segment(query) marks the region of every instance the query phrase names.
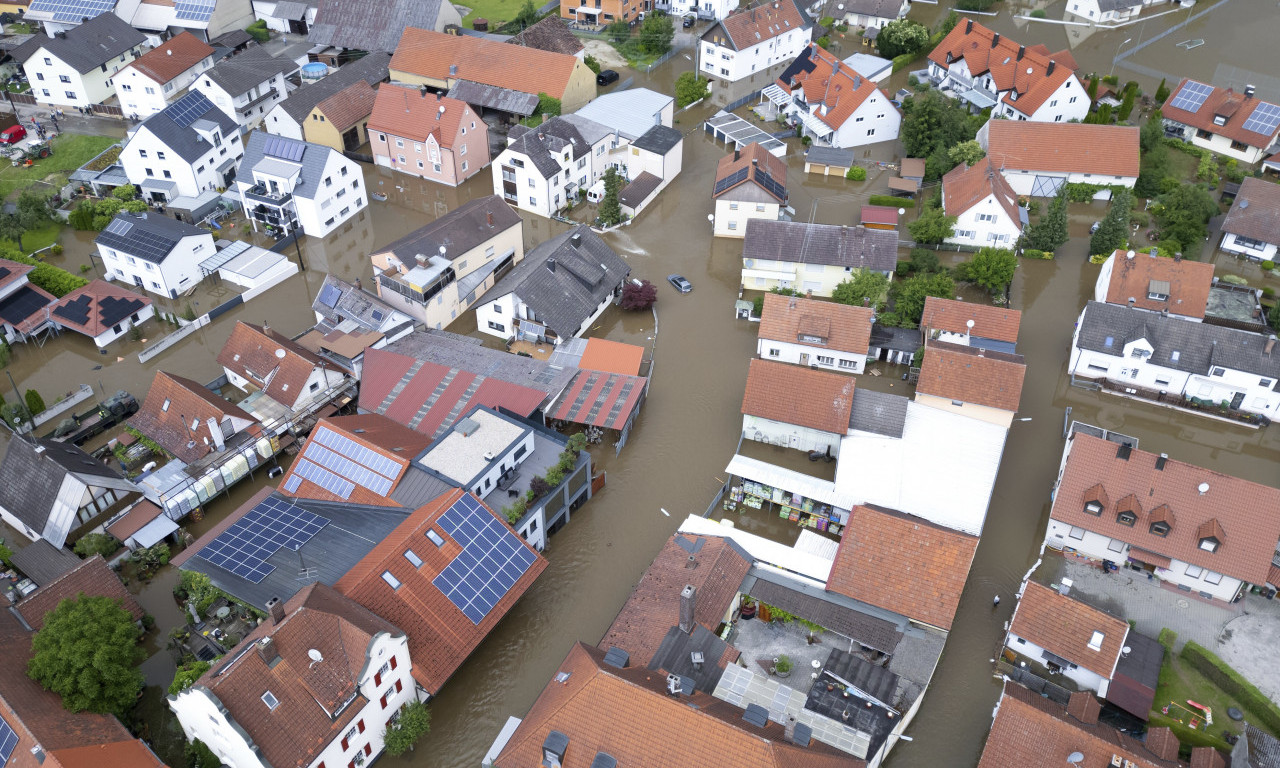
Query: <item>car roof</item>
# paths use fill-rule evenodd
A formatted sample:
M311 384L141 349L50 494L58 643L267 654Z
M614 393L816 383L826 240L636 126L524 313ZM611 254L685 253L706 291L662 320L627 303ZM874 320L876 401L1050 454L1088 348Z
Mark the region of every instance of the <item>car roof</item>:
M14 125L4 129L3 133L5 134L13 132L17 130L26 130L22 125Z

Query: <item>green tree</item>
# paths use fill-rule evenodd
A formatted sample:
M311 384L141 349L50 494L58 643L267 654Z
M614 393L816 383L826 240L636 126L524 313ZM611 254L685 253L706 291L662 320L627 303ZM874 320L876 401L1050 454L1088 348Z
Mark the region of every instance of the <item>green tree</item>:
M951 237L954 231L954 226L958 219L956 216L948 216L942 208L931 208L927 207L916 220L908 224L908 231L915 242L922 244L938 244Z
M1280 328L1280 301L1276 301L1278 302L1272 306L1268 314L1268 319L1273 329Z
M93 230L93 226L95 213L95 206L90 201L84 201L77 205L70 213L68 218L68 222L74 230L85 231Z
M87 534L79 539L74 546L74 552L85 559L98 554L105 556L111 555L121 547L120 542L108 534L99 532Z
M1161 111L1158 109L1153 111L1148 120L1140 130L1140 149L1143 154L1153 151L1157 146L1162 146L1162 141L1164 134Z
M125 184L114 189L111 194L115 198L124 201L132 200L136 198L137 194L137 187L131 184Z
M908 19L898 19L887 24L881 29L876 41L876 46L881 56L891 59L903 55L917 53L928 45L930 36L928 28L918 22Z
M28 228L22 223L20 216L16 213L0 213L0 238L11 241L16 244L19 249L25 251L23 244L22 238Z
M620 45L627 42L631 36L631 28L627 21L616 21L606 26L604 32L607 38L616 45Z
M24 423L31 420L31 415L24 404L20 403L11 403L5 402L0 405L0 417L13 428L16 429Z
M908 264L910 273L930 273L943 271L937 253L929 249L912 249L910 253Z
M975 164L985 157L985 152L976 140L970 140L950 147L947 151L948 158L954 165L958 165L962 164L971 165Z
M222 767L222 762L199 738L185 744L184 751L184 756L187 762L186 768L218 768Z
M34 389L28 389L24 395L24 399L29 410L33 415L37 415L43 412L46 408L45 402L39 392Z
M951 276L944 273L921 273L899 281L895 282L891 293L893 305L892 312L881 315L880 321L887 325L910 328L916 327L922 316L926 299L930 296L952 299L955 295L955 284Z
M1003 292L1013 279L1017 264L1017 256L1010 250L997 248L985 247L978 251L968 263L966 270L966 280L984 288L993 294Z
M211 668L211 664L205 661L195 660L184 663L178 667L173 680L168 689L168 694L175 695L190 687L206 672Z
M1091 106L1096 104L1099 87L1099 78L1095 75L1089 79L1088 87L1086 88L1087 94L1090 100Z
M1127 121L1132 111L1138 90L1138 85L1134 82L1130 82L1126 88L1122 103L1117 114L1118 120L1122 122Z
M601 224L606 227L615 226L623 221L619 197L622 185L622 180L615 168L611 167L606 170L603 178L605 189L605 193L598 207L598 214Z
M135 667L147 654L137 645L142 633L119 600L106 597L81 595L78 599L66 599L45 616L44 626L32 639L33 654L28 665L28 675L43 687L61 695L63 707L72 712L87 711L125 716L132 708L143 685L143 676Z
M1130 215L1131 194L1126 188L1114 196L1107 214L1091 237L1090 242L1090 254L1110 255L1113 251L1124 246L1127 240Z
M846 179L859 182L867 180L867 172L865 168L861 166L855 165L850 167L846 174Z
M531 0L525 0L519 11L513 21L517 25L522 29L530 26L538 21L538 11Z
M1054 251L1069 239L1066 184L1062 184L1045 213L1026 233L1026 247L1047 252Z
M1170 90L1166 84L1166 80L1163 77L1154 95L1154 99L1156 103L1162 105L1167 99L1170 93Z
M926 158L926 177L931 180L936 179L956 165L950 158L948 152L951 147L974 139L977 130L965 109L956 102L933 90L904 101L902 106L903 118L900 136L908 157Z
M584 58L584 64L596 74L599 74L602 68L598 60L594 57L590 55L586 55Z
M652 56L660 56L668 52L671 48L674 32L674 27L671 16L652 12L647 14L639 28L639 47L642 52Z
M832 292L832 300L838 303L855 306L869 306L873 309L877 309L883 305L889 284L889 278L881 273L868 270L859 270L852 277L839 283Z
M7 567L11 566L12 552L8 547L3 544L0 544L0 565Z
M411 701L403 706L394 720L386 729L384 736L385 751L392 756L400 756L413 749L415 742L430 730L431 715L427 705L419 701Z
M545 93L540 92L538 95L539 101L536 110L536 114L542 115L557 116L561 115L562 106L561 101Z
M676 106L681 109L704 98L707 94L709 89L709 81L705 78L701 78L695 71L687 71L680 74L675 81Z
M1184 251L1189 251L1193 245L1204 240L1207 234L1207 225L1210 218L1218 211L1218 206L1206 188L1199 185L1179 184L1160 196L1153 212L1162 239L1174 240L1181 244Z

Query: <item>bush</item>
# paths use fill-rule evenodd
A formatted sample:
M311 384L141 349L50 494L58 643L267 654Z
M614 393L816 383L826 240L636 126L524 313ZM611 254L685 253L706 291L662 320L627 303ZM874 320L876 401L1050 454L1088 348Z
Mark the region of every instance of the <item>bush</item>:
M775 666L777 672L785 674L791 671L793 667L792 661L788 655L783 654L779 656Z
M986 11L996 0L959 0L956 4L956 9L964 11Z
M1271 260L1268 260L1261 262L1261 268L1266 271L1270 271L1275 269L1275 262Z
M169 695L175 695L194 684L201 676L211 668L211 663L197 660L188 662L177 668L174 678L168 689Z
M105 557L115 553L121 546L120 542L110 535L103 533L90 533L78 540L74 546L74 552L84 558L89 558L97 554L101 554Z
M820 37L815 41L818 47L825 49L823 50L830 48L830 37L825 35Z
M599 62L592 55L586 55L584 58L584 64L596 74L599 74L602 68Z
M27 389L24 395L24 399L30 413L34 415L38 415L46 410L46 404L39 392L34 389Z
M1022 253L1023 257L1032 259L1047 260L1051 260L1055 257L1053 253L1034 249L1025 249Z
M388 726L384 734L385 752L393 757L402 755L413 748L414 743L423 735L430 731L431 715L426 704L419 701L413 701L404 705L393 721Z
M1036 9L1031 12L1030 17L1038 19L1045 19L1047 16L1045 9Z
M270 38L270 33L264 20L259 19L247 27L245 31L259 43L266 43Z
M1184 646L1180 655L1182 659L1216 685L1226 694L1237 701L1260 721L1265 728L1273 732L1280 732L1280 710L1273 701L1214 654L1193 641L1188 641Z
M852 166L846 174L846 179L859 182L865 181L867 177L867 173L866 169L860 166Z
M624 284L620 302L620 308L627 311L648 310L655 304L658 298L656 286L644 279L638 284L629 280Z
M709 89L709 79L699 77L697 73L692 71L687 71L678 76L675 83L675 89L677 108L683 108L706 97Z
M896 208L905 208L910 209L915 207L915 200L908 198L903 198L890 195L871 195L868 200L868 205L879 206L884 206Z

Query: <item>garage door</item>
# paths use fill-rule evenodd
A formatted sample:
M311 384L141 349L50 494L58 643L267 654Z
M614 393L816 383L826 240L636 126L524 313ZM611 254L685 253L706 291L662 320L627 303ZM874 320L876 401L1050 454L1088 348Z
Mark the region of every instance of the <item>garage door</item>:
M1066 181L1064 177L1047 176L1037 175L1034 180L1032 189L1031 196L1036 197L1053 197L1057 195L1059 189Z

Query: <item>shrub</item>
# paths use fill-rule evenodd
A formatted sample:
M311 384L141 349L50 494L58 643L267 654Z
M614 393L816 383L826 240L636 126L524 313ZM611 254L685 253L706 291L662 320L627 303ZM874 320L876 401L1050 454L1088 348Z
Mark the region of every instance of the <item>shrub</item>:
M586 55L584 58L584 64L596 74L599 74L602 68L599 62L592 55Z
M27 389L24 395L24 399L29 410L33 415L37 415L46 410L46 404L39 392L34 389Z
M646 280L642 280L638 284L629 280L624 285L620 302L620 308L627 311L648 310L655 304L658 298L656 286Z
M1054 255L1053 253L1034 249L1025 249L1022 253L1023 257L1032 259L1049 260L1053 259Z
M775 665L776 671L784 674L790 672L793 667L793 663L788 655L783 654L779 656Z
M1030 17L1038 19L1045 19L1047 16L1045 9L1036 9L1031 12Z
M1266 271L1272 271L1275 267L1275 262L1271 260L1268 260L1261 262L1261 268Z
M696 72L688 71L678 75L675 84L675 89L677 108L683 108L706 97L709 89L709 79L699 77Z
M78 540L74 547L74 552L78 555L87 559L98 553L105 557L117 551L122 544L113 537L104 533L90 533Z
M1273 701L1214 654L1193 641L1187 641L1180 654L1182 659L1216 685L1226 694L1237 701L1263 723L1266 728L1274 732L1280 732L1280 710Z
M910 209L915 207L915 200L908 198L903 198L890 195L871 195L868 200L868 205Z
M194 684L212 665L208 662L196 660L188 662L177 668L174 678L168 689L168 694L175 695Z
M825 49L829 48L830 44L830 37L825 35L820 37L816 41L818 47Z
M245 31L259 43L266 43L270 38L270 33L267 28L265 20L259 19L247 27Z
M54 243L50 249L52 254L57 255L61 255L64 251L64 247L59 243Z
M865 181L867 177L867 173L866 169L860 166L852 166L846 174L846 178L849 180L858 182Z
M4 545L0 543L0 565L7 567L11 565L12 551Z
M1263 286L1262 291L1263 295L1269 298L1275 296L1276 292L1275 288L1268 286Z

